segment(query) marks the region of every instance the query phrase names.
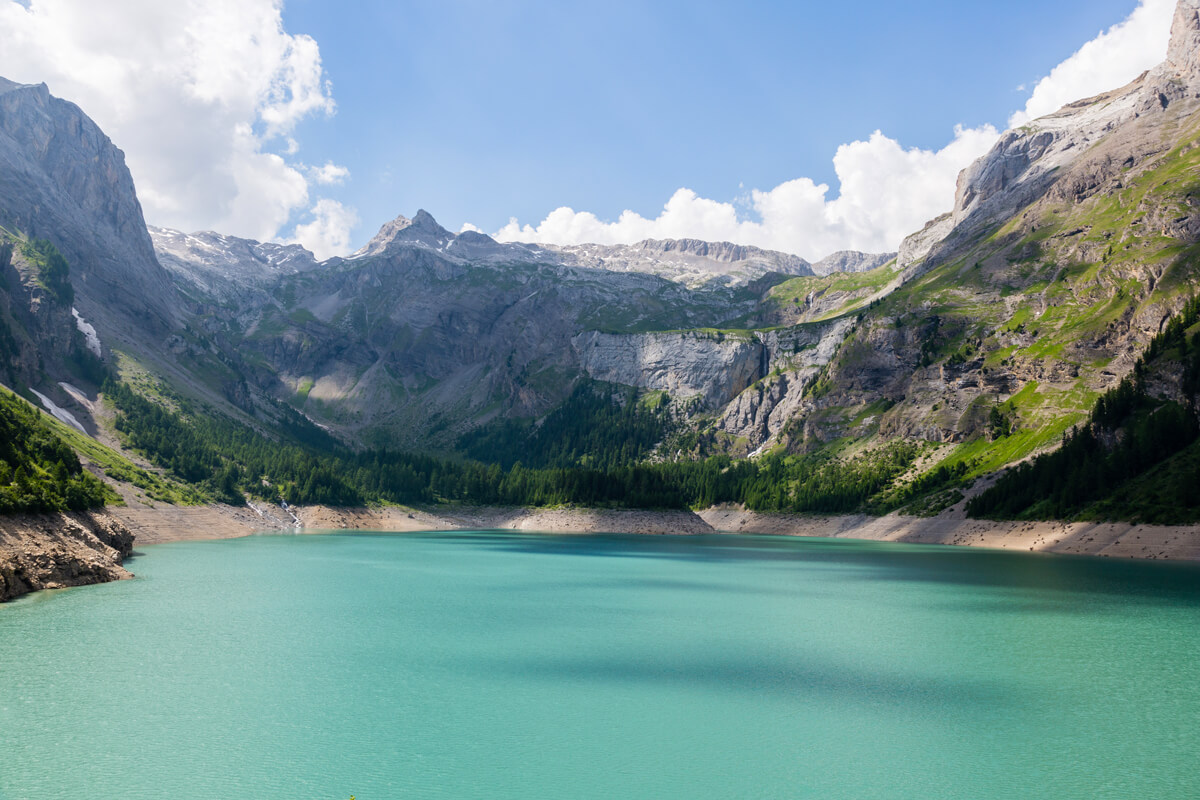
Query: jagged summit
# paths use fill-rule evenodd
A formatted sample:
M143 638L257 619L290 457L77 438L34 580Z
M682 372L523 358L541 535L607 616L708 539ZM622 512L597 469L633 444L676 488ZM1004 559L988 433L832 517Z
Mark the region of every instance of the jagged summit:
M382 254L395 242L419 243L438 248L443 247L456 236L439 224L433 216L421 208L411 220L402 215L384 224L367 245L353 254L352 259Z

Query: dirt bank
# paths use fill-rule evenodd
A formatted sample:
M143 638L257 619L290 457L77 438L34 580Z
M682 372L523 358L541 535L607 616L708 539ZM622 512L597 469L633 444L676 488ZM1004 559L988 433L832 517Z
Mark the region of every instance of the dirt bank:
M277 507L239 508L220 506L185 508L161 506L154 508L117 508L110 512L135 533L139 545L191 539L231 538L265 530L291 529L316 530L340 529L389 531L506 530L554 533L622 533L655 535L721 533L824 537L966 546L1126 558L1200 560L1200 526L1174 527L1112 523L998 522L966 519L956 515L927 518L892 516L877 518L864 516L816 517L789 514L753 512L734 507L714 508L699 512L675 511L492 508L476 507L444 509L295 507L289 513Z
M1154 526L1123 523L1001 522L949 517L923 518L892 516L877 518L861 516L818 518L786 514L764 514L732 508L714 508L698 514L714 529L727 532L801 536L820 536L869 540L969 546L1041 552L1127 558L1200 560L1200 526Z
M83 513L25 514L0 517L0 603L34 591L100 583L132 577L121 565L123 559L132 553L134 535L119 520L107 511Z

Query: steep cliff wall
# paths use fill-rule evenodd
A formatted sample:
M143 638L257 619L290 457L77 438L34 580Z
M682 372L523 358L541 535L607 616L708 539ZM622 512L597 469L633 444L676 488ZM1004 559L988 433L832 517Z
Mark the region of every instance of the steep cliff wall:
M765 346L754 336L690 331L677 333L652 333L632 335L619 335L591 332L574 337L572 343L582 366L589 376L598 380L663 391L678 399L701 397L706 407L715 409L728 402L765 374L769 358Z
M157 262L124 155L76 105L51 96L45 85L19 85L0 78L0 225L52 241L72 265L81 309L91 317L106 317L115 312L139 325L161 330L173 325L175 301L170 279Z

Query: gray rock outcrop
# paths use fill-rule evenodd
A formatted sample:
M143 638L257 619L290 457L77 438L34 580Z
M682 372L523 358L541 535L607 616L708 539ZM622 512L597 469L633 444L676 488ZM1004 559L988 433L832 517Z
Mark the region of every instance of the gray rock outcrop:
M812 266L802 258L789 254L725 242L707 242L691 239L673 240L647 240L630 245L603 245L589 244L565 246L543 245L541 249L555 255L562 263L580 267L618 272L635 272L653 275L697 289L711 283L741 286L773 273L790 276L806 276L814 274Z
M766 347L755 338L722 333L692 332L619 335L590 332L573 337L572 345L584 370L593 379L666 392L678 400L701 397L706 408L714 409L726 404L763 375L768 362Z
M869 254L856 251L838 251L812 265L813 273L820 276L825 276L835 273L853 273L868 272L884 265L896 257L896 253Z
M175 230L150 226L149 231L159 263L174 276L180 286L189 291L194 290L206 298L222 303L239 303L245 301L244 294L248 289L265 290L277 283L280 278L316 269L320 264L310 251L297 244L262 243L208 231L189 234Z
M905 238L901 245L897 258L897 267L902 271L906 270L924 259L936 244L945 239L954 228L953 214L949 212L928 222L923 229Z
M51 96L45 85L21 85L0 78L0 224L30 236L50 239L72 265L72 278L80 307L89 318L107 320L115 313L142 326L161 331L174 325L176 305L171 281L157 261L124 156L94 122L74 104Z

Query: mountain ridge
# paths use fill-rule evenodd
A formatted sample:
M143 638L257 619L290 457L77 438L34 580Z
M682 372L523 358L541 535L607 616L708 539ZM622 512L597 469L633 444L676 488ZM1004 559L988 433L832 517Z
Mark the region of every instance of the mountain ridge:
M300 431L309 443L333 435L345 446L460 455L464 435L519 448L553 414L586 428L630 417L670 430L637 465L673 479L723 463L743 483L728 496L765 507L804 510L894 509L918 500L917 488L940 499L927 506L940 513L968 483L1056 445L1071 426L1084 423L1095 401L1133 371L1142 347L1184 307L1200 276L1200 0L1181 0L1166 61L1127 86L1078 102L1003 135L992 150L961 173L954 208L905 240L898 254L838 253L815 265L794 256L731 244L680 240L560 247L498 242L480 232L451 233L424 211L386 223L366 247L349 257L319 262L301 247L145 227L121 153L73 105L53 101L44 87L0 86L0 156L22 167L25 184L0 182L14 248L49 230L73 266L71 277L125 386L126 415L150 414L134 395L173 414L179 435L199 419L226 419L281 443ZM36 263L16 263L27 292L6 291L6 302L29 305L40 298ZM30 216L39 204L81 187L80 199L50 217ZM255 485L236 464L225 464L220 491ZM804 488L846 478L859 488L835 497ZM31 389L53 392L50 371L28 368ZM95 290L102 287L146 286L146 298ZM455 496L430 477L421 497ZM590 453L560 463L559 469L588 467ZM90 254L82 240L90 226L101 232ZM339 485L333 497L363 497L353 486ZM136 223L144 229L125 242L120 231ZM97 185L113 194L106 204L93 197ZM69 325L62 302L52 325ZM716 487L686 501L717 498ZM291 487L318 497L322 486ZM72 406L98 430L103 422ZM652 486L638 497L666 497ZM222 459L210 446L205 465ZM545 497L567 497L557 484ZM152 316L142 306L162 301Z

